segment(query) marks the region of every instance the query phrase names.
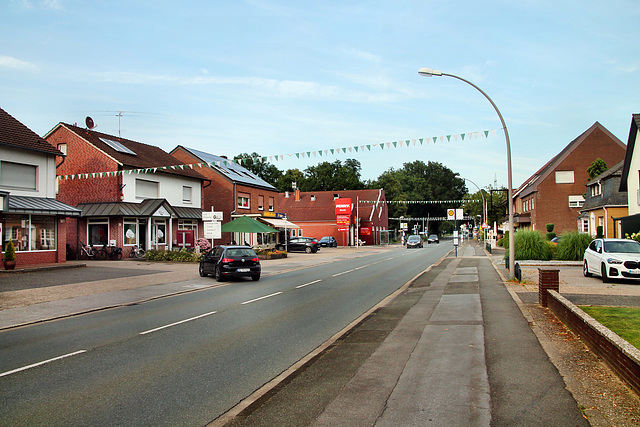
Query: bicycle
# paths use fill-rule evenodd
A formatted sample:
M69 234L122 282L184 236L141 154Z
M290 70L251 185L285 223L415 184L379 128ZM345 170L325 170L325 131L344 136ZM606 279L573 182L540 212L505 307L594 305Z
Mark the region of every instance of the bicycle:
M145 252L146 251L137 245L134 245L131 249L129 253L129 257L132 258L144 258Z
M100 255L98 254L101 252L92 245L85 245L81 240L80 242L80 248L79 255L80 259L100 259Z
M106 244L102 246L104 247L98 252L100 252L103 259L107 259L108 258L114 260L118 260L122 259L122 248L113 246L107 246Z

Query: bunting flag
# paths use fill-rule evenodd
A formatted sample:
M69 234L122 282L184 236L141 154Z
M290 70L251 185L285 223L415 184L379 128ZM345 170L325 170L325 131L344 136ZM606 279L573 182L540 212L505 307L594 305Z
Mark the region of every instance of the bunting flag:
M369 201L359 200L359 203L376 204L380 203L395 204L460 204L474 202L482 202L482 200L464 199L458 200L415 200L407 201L409 200L400 201L396 200L376 201Z
M458 141L458 136L462 140L482 137L486 138L497 133L497 129L490 130L478 131L429 137L414 139L400 139L395 141L355 146L335 148L330 148L313 151L290 153L286 154L290 158L294 156L299 159L307 157L308 158L332 154L335 155L342 153L364 152L366 147L368 152L374 148L378 147L382 150L386 149L408 147L416 147L418 141L420 145L447 141L450 142L453 136L454 141ZM277 161L285 159L285 154L274 154L276 155L265 156L219 161L209 163L207 162L145 168L124 170L73 174L69 175L61 175L56 178L59 180L68 180L110 177L122 176L124 174L156 173L157 171L194 169L205 167L216 167L226 166L230 164L236 164L243 165L250 161L257 162Z

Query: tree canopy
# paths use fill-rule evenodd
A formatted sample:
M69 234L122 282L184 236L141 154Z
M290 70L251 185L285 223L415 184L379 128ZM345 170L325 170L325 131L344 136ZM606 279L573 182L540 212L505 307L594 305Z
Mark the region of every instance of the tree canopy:
M589 179L592 179L609 169L606 163L601 158L597 158L587 169L588 175L589 175Z

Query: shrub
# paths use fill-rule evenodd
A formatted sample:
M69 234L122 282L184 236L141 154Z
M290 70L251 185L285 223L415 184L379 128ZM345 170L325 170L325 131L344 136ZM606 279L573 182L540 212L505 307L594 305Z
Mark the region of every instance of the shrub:
M145 259L152 261L180 262L198 262L202 259L202 254L198 254L194 252L182 249L178 251L171 251L150 249L145 252Z
M11 239L6 243L4 257L3 259L6 261L15 261L16 259L15 251L15 247Z
M506 231L502 238L501 238L497 241L497 245L499 246L503 246L505 249L509 249L509 231Z
M201 252L206 252L210 250L211 249L211 245L209 241L207 239L203 238L200 238L196 240L196 246L198 246L199 247Z
M554 224L553 223L549 223L547 224L546 225L546 229L548 233L549 233L553 232L554 228Z
M593 239L589 234L581 233L577 231L573 231L562 235L564 236L557 245L556 259L563 260L569 260L580 261L583 259L585 251Z
M549 242L550 241L557 236L555 232L549 232L547 233L546 234L546 238Z
M514 237L515 255L515 260L549 260L551 257L551 249L548 244L537 231L531 230L521 230L516 233Z

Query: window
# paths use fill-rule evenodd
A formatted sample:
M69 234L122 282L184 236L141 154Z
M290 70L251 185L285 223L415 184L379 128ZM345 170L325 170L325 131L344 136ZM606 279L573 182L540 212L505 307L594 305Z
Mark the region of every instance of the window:
M152 236L152 240L158 245L162 245L166 244L166 220L153 219Z
M57 145L58 150L64 154L65 155L67 155L67 145L66 143L62 143Z
M274 211L274 197L269 197L269 211L272 212Z
M601 182L599 182L596 184L591 186L591 196L597 196L602 194L602 187Z
M569 207L574 208L578 208L583 206L585 200L583 196L581 195L570 195L569 198Z
M259 211L263 211L264 209L264 197L263 195L259 195L258 198L258 209Z
M573 184L574 182L574 171L557 171L555 172L556 184Z
M239 194L237 198L237 207L240 208L246 209L250 209L250 195L248 194Z
M3 248L8 240L12 240L15 246L16 251L29 251L52 250L56 249L56 228L55 216L37 215L5 215L3 235L0 238Z
M136 179L135 184L136 185L135 192L137 199L158 198L159 190L159 183L157 182L140 179Z
M0 161L0 185L4 187L9 187L28 190L36 190L37 174L37 166L4 161Z
M131 245L138 245L142 246L142 242L140 242L140 229L144 227L147 221L143 220L140 220L136 218L124 218L123 222L124 242L124 246Z
M192 187L187 186L183 186L183 203L190 204L192 203Z
M108 218L101 218L93 219L89 218L88 221L88 231L87 244L97 246L99 247L108 244L109 229L109 225Z

